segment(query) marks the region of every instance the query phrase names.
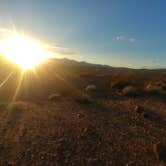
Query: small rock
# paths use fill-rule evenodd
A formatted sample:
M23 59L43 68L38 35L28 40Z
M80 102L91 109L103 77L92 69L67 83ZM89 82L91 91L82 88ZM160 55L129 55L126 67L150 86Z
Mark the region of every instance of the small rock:
M137 105L134 109L135 112L139 114L141 114L145 112L145 108L143 106L139 106Z
M61 138L57 141L60 143L64 143L65 142L65 138L61 137L63 138Z
M81 114L78 113L77 116L77 118L81 118Z
M81 133L87 133L88 129L89 128L84 128L83 132Z

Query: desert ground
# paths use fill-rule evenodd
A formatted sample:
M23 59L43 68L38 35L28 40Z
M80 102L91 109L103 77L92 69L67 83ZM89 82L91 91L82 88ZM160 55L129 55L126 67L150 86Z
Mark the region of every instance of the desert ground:
M4 166L9 165L23 165L27 166L46 165L65 165L120 166L151 166L164 165L166 152L166 97L165 93L166 73L164 70L137 70L121 68L111 68L107 66L93 65L83 62L77 62L65 59L63 60L52 60L42 65L34 71L30 71L24 74L20 86L19 91L14 100L12 100L20 79L20 70L7 64L3 60L1 63L1 81L3 81L8 72L13 71L11 78L0 88L0 165ZM162 147L157 146L161 143Z

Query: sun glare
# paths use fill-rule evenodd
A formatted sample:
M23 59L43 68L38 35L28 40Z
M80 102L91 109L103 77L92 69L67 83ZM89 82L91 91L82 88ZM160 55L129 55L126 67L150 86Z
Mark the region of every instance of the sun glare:
M43 47L41 46L43 45L39 44L35 41L26 36L15 33L17 34L13 34L0 40L0 55L4 56L9 60L20 66L23 70L32 69L45 60L52 56L51 52L50 52Z

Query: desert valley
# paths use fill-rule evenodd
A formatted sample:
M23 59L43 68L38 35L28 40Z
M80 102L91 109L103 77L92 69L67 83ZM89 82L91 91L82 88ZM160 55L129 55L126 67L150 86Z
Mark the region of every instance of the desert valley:
M0 79L2 83L8 74L12 71L11 75L5 83L1 84L0 93L0 165L96 165L111 165L126 166L157 165L166 163L166 70L156 70L121 68L115 68L103 65L98 65L66 59L49 59L34 70L27 71L22 75L19 67L9 63L5 59L1 58L0 75Z

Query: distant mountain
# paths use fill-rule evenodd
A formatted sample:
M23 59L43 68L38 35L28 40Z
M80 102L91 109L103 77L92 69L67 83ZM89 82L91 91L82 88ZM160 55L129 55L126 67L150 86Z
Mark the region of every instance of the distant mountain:
M166 72L166 69L162 68L164 69L155 69L159 71Z
M84 61L79 61L71 59L65 58L54 58L47 60L50 62L48 63L54 64L54 63L59 65L59 66L80 67L88 67L86 68L90 67L99 69L103 69L120 70L120 71L127 70L136 70L149 71L166 72L166 68L156 69L152 69L144 68L136 69L125 67L113 67L108 65L102 64L97 64L91 63ZM5 67L8 66L9 68L13 66L17 66L10 62L7 62L6 58L5 58L2 56L0 56L0 69Z
M60 61L58 62L63 63L68 66L70 65L73 66L78 66L89 67L104 68L113 68L111 66L107 65L97 64L89 63L85 61L78 61L71 59L65 58L61 58L63 59L56 59L56 61Z

